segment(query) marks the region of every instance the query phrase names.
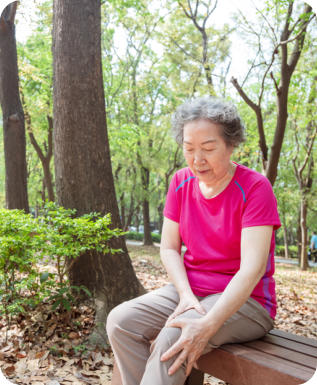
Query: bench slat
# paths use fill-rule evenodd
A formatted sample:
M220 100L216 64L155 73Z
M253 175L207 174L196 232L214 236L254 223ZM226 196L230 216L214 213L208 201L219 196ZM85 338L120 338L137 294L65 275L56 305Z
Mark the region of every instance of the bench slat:
M269 332L269 335L272 335L284 338L285 339L291 341L299 342L299 343L307 345L313 347L317 348L317 340L305 337L292 334L289 333L281 330L275 329L274 329Z
M272 355L264 352L260 352L249 347L245 346L245 344L228 344L220 347L220 349L224 350L233 355L238 357L238 358L242 357L247 359L251 363L258 363L267 368L271 368L274 370L278 370L291 375L295 375L299 378L307 381L314 373L315 369L310 368L306 366L305 367L298 363L289 361L285 359L278 357Z
M229 344L221 347L201 357L198 361L198 365L199 369L216 377L228 382L232 385L252 385L256 384L267 385L297 385L307 381L313 376L314 370L292 362L261 352L256 351L252 348L243 345Z
M258 351L262 352L267 353L276 357L279 357L286 360L297 363L312 369L316 368L317 362L317 358L313 357L313 356L293 351L287 348L275 345L270 344L263 341L254 341L246 343L242 345L250 347Z
M265 335L261 340L268 343L273 344L271 345L281 346L297 352L310 355L314 357L317 357L317 351L314 347L291 340L287 340L287 339L269 334Z

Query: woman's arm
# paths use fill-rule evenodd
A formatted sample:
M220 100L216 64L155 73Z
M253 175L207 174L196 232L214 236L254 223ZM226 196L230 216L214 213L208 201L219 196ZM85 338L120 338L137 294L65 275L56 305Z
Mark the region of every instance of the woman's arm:
M222 326L224 322L234 314L248 299L257 284L263 276L265 272L268 260L273 226L256 226L256 227L243 228L241 238L241 261L239 270L232 279L215 305L201 321L205 325L210 327L210 337Z
M193 320L180 319L170 321L167 326L182 328L182 334L178 341L165 353L161 357L162 361L168 360L177 353L181 352L169 370L169 374L173 374L187 358L187 374L189 374L193 365L202 353L208 341L218 330L230 316L234 314L247 300L255 287L264 274L266 269L272 234L272 226L258 226L243 229L241 237L241 261L239 270L232 279L213 308L203 317Z
M199 313L204 314L206 313L202 306L194 295L189 284L186 272L181 255L181 241L179 231L179 224L165 217L164 218L162 232L160 249L161 259L171 281L175 286L180 298L179 304L168 320L169 321L185 311L194 307Z

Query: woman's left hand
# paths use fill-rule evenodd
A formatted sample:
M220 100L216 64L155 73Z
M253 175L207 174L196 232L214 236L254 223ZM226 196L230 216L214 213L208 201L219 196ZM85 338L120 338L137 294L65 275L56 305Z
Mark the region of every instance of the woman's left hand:
M186 377L190 374L193 366L203 352L210 338L213 334L210 329L203 326L201 319L191 319L181 318L176 320L174 319L167 323L166 327L176 327L181 328L182 332L180 337L172 347L161 356L161 361L166 361L173 357L175 354L180 353L173 364L169 369L168 374L171 375L175 373L185 361L187 361L186 370Z

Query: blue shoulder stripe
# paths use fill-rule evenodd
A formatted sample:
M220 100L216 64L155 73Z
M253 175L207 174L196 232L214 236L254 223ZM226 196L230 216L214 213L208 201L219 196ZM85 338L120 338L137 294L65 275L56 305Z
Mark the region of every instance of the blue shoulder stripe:
M185 180L176 188L175 192L176 192L187 182L191 179L196 178L195 176L191 176Z
M243 197L243 201L246 202L246 199L244 191L240 184L236 181L235 180L235 184L238 186L242 193Z

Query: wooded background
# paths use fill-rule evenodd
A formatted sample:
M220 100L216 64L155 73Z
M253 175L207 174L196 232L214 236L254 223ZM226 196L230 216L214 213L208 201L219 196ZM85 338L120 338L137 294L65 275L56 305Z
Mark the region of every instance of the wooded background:
M67 208L76 208L79 215L93 211L112 213L114 226L142 228L145 245L152 244L151 229L161 230L165 197L172 174L185 165L181 150L170 136L170 118L175 108L187 98L209 94L230 99L236 104L247 128L247 142L234 152L234 160L266 175L272 184L277 198L282 227L277 234L277 254L299 257L301 268L306 270L309 238L313 230L317 230L316 142L317 124L317 42L316 16L309 5L301 1L287 0L254 1L255 10L251 19L238 10L220 28L214 17L218 4L216 0L164 0L160 1L138 0L74 0L66 5L60 0L35 0L35 14L28 14L26 2L13 3L2 13L0 25L0 99L2 108L0 166L0 203L1 207L24 209L36 215L46 200L55 201ZM248 45L249 55L246 66L241 72L229 77L233 50L237 50L237 36ZM24 42L17 42L15 36L16 12L24 13L34 25L33 31ZM133 275L124 242L116 241L115 247L123 248L121 266L128 266L121 279L131 276L129 297L142 289ZM118 263L109 257L107 278L100 278L99 287L105 287L110 307L120 299L109 300L109 291L116 287L117 277L108 280ZM74 282L89 284L92 278L84 269L86 277L73 271ZM99 259L83 257L78 266L94 263Z

